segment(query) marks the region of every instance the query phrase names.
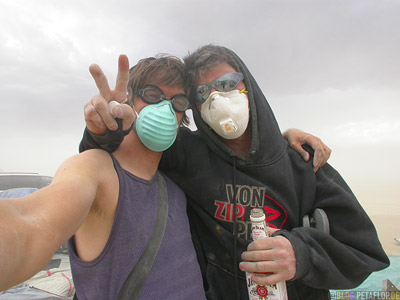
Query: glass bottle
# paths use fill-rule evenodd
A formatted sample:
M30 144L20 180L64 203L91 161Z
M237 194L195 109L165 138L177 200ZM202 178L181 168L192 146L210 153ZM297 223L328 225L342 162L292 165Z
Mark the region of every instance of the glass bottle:
M287 295L286 284L284 281L278 283L274 285L259 285L255 283L251 280L252 273L246 273L246 277L248 289L249 297L250 300L286 300L288 299ZM261 238L267 238L268 234L265 221L265 215L263 209L257 208L253 208L250 213L251 224L252 232L252 237L254 241ZM265 276L269 276L266 273Z

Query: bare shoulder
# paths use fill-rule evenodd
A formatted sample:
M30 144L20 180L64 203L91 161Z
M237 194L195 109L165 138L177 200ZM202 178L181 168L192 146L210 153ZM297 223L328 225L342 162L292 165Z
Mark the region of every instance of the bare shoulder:
M112 160L109 154L105 151L97 149L93 149L75 155L66 160L60 167L57 172L55 176L55 181L59 177L63 177L71 175L76 176L80 175L85 177L96 178L105 174L113 168Z
M81 182L96 186L96 196L94 200L92 209L95 208L109 210L105 207L109 205L110 199L117 199L118 193L118 176L114 167L114 164L110 154L104 150L96 149L92 149L76 155L66 161L66 167L61 170L61 172L67 172L70 167L75 180L77 176Z
M102 150L92 149L73 156L65 161L58 170L53 180L52 185L59 183L63 186L70 186L70 190L72 191L76 189L80 191L91 191L90 195L90 203L99 208L105 209L107 199L116 198L115 193L118 193L118 177L111 157L109 153Z
M79 161L80 163L93 164L98 164L103 163L107 161L111 161L111 158L109 153L103 150L99 149L91 149L75 155L70 158L71 159Z

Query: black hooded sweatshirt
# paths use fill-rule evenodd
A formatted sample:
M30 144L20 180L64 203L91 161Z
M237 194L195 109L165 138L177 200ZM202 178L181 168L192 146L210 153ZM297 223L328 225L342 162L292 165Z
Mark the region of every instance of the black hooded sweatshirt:
M240 256L251 242L249 217L251 208L260 207L264 209L269 226L280 229L273 235L282 235L290 241L295 251L297 266L295 278L286 283L290 300L317 300L330 299L329 289L347 289L356 287L373 272L389 266L389 260L382 248L373 224L348 186L337 171L327 164L315 174L311 162L305 162L300 155L290 148L282 135L273 113L264 95L247 68L237 55L232 52L240 67L248 93L252 131L251 149L247 158L243 158L226 146L201 118L198 110L192 109L198 130L194 132L182 127L173 146L164 152L160 168L183 189L188 199L188 215L190 220L193 239L202 271L207 297L214 300L248 299L245 275L238 267ZM110 151L115 150L120 143L121 135L110 134L97 140L86 129L79 151L91 148L103 148ZM330 228L329 234L312 227L303 227L302 220L305 215L310 215L318 208L323 209L328 216Z

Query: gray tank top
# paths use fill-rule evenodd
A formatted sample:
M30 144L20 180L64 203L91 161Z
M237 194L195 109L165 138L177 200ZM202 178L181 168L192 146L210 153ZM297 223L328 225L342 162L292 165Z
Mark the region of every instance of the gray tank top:
M82 261L76 254L73 236L68 242L69 253L74 282L79 300L85 300L116 299L125 281L147 245L153 230L156 220L158 196L158 188L156 177L149 181L141 179L122 169L117 160L111 155L119 180L120 192L113 226L108 240L104 249L96 259L88 262ZM169 299L173 300L200 299L206 299L203 287L200 270L191 238L186 210L186 199L184 194L168 177L164 176L168 191L169 210L166 231L159 251L139 299Z

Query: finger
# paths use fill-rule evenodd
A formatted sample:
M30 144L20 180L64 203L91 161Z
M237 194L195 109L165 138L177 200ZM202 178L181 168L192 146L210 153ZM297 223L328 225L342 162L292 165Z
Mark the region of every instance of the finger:
M273 248L273 242L272 238L268 237L266 238L262 238L252 242L248 245L247 250L245 253L262 250L269 250Z
M84 114L86 125L86 126L91 133L99 135L103 135L106 131L106 127L102 120L100 116L96 111L92 103L90 102L84 106Z
M114 118L118 118L122 120L122 129L125 130L129 129L133 123L136 119L132 107L126 104L121 104L116 101L111 101L109 104L109 109L111 114Z
M324 144L323 145L323 154L321 158L321 167L326 164L328 160L330 157L332 150Z
M246 261L240 262L239 267L243 272L253 273L253 275L258 276L265 276L265 274L271 275L274 274L280 274L281 277L278 279L279 281L283 279L288 280L294 277L296 273L296 261L292 258L288 257L283 260L272 260L274 259L267 260L250 262Z
M274 261L259 261L255 262L240 262L239 267L242 271L249 273L269 274L276 272L278 270L277 265Z
M243 252L241 256L241 260L244 262L256 262L272 260L271 251L273 250L269 249L267 250L251 250ZM254 269L252 269L254 270L248 270L252 272L256 271Z
M266 227L269 238L270 237L272 236L274 232L278 231L280 229L274 228L268 226Z
M310 154L302 147L300 143L292 143L290 146L303 157L303 160L307 162L310 158Z
M327 159L329 159L330 155L331 155L332 151L329 147L325 145L326 151L325 151L327 155Z
M288 140L290 147L292 148L302 156L305 161L308 161L310 158L310 154L306 151L304 150L302 146L305 142L306 137L310 134L308 134L298 129L288 129L283 133L283 137Z
M310 144L314 149L314 153L313 162L314 172L315 172L326 163L324 150L321 144Z
M125 55L120 55L118 62L118 72L116 82L115 92L114 97L116 101L120 102L125 101L127 92L127 86L129 79L129 61L127 56Z
M109 86L107 78L99 66L95 64L92 64L89 68L89 70L94 80L99 91L99 94L103 97L108 101L112 101L112 95Z
M251 274L251 278L255 283L263 285L272 285L284 280L285 276L281 273L274 267L273 268L274 262L265 262L262 267L255 267L257 263L247 263L241 262L239 265L240 270ZM269 270L266 272L264 271Z
M290 280L285 278L284 274L280 273L274 273L266 275L260 274L255 274L252 276L251 277L252 281L260 285L273 285L278 283L279 282L288 280Z
M317 151L315 151L313 159L313 168L315 174L321 166L321 152Z
M266 272L251 272L253 281L259 284L273 284L277 283L281 281L287 281L293 279L295 276L297 271L296 266L293 262L282 264L277 264L273 262L269 263L266 262L261 269L268 270L270 271Z
M115 130L119 127L116 121L111 114L109 108L108 103L105 98L99 95L98 95L92 98L92 103L94 107L96 112L99 114L106 127L111 130Z
M326 159L324 162L325 156L325 151L323 142L317 137L316 137L309 134L304 137L304 143L305 143L311 146L314 150L313 163L313 167L315 173L318 169L326 163Z
M324 144L323 144L321 140L323 150L319 153L318 160L319 161L314 164L314 169L318 170L318 168L320 168L324 166L327 162L330 157L332 150Z
M126 130L130 128L132 124L136 121L136 116L133 111L132 107L126 104L123 104L119 105L120 110L117 113L118 118L122 119L122 124L123 130Z
M112 118L116 118L118 113L119 115L120 113L120 109L118 108L119 104L117 101L112 101L108 103L109 110L111 114L114 117Z
M251 246L249 250L242 253L241 258L243 262L256 262L275 261L279 260L285 257L285 249L279 249L274 246L276 245L263 245L263 247L258 249L251 249Z
M260 252L264 253L264 255L268 255L271 254L275 255L277 254L272 252L276 249L286 249L291 250L292 248L291 244L289 240L283 236L279 235L271 237L269 237L256 240L249 244L247 248L247 251L242 254L248 253L250 253L248 254ZM269 251L264 251L264 250L268 250ZM259 258L261 257L256 257Z

